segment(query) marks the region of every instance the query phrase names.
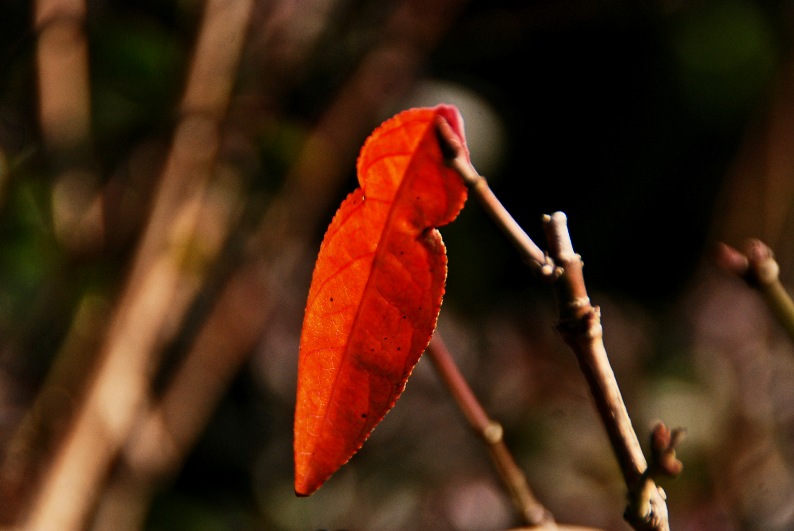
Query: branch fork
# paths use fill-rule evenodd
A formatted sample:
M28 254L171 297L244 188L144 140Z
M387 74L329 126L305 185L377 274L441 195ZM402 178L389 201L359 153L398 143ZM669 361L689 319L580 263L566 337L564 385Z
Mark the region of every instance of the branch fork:
M668 513L665 492L656 484L653 476L660 471L680 471L680 462L675 458L674 447L679 438L659 428L654 432L655 456L653 467L648 466L624 403L603 343L603 333L599 308L591 304L582 275L583 261L574 250L564 213L558 212L543 217L543 223L550 252L542 251L521 228L498 200L488 186L487 182L474 168L462 143L448 124L441 118L437 123L436 133L448 165L457 171L468 187L537 275L553 285L560 310L558 329L563 339L574 352L588 384L600 417L620 466L627 487L629 501L624 517L635 530L669 531ZM656 467L656 461L664 464Z

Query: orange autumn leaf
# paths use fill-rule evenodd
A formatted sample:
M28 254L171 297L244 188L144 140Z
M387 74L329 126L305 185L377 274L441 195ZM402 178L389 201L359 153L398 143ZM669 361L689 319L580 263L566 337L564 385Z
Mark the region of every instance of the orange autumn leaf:
M437 122L446 121L463 143L463 122L455 107L443 105L432 108L413 109L400 113L379 126L364 144L357 163L359 187L344 200L324 236L311 282L300 341L297 400L294 426L295 494L308 497L357 452L377 424L394 405L435 328L444 290L447 269L445 247L436 228L454 220L466 200L466 189L460 177L446 166L436 133Z

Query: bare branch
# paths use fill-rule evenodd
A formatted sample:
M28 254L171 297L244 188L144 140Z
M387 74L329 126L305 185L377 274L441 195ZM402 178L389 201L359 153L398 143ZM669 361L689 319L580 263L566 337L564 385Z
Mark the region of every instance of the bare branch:
M480 437L487 446L493 461L504 483L511 495L514 505L525 523L534 526L547 526L554 524L554 519L550 512L536 499L530 489L525 475L518 466L503 439L503 430L501 425L489 417L460 372L438 331L431 338L427 353L436 371L449 390L473 431Z
M647 473L648 466L624 403L603 343L603 331L600 319L600 309L591 305L583 278L581 257L575 253L568 230L566 217L561 211L543 218L552 257L564 271L555 283L560 313L558 328L563 338L576 355L619 463L628 489L629 505L623 517L636 529L669 530L668 515L664 493Z
M90 97L88 67L88 46L83 27L86 11L85 0L37 0L35 4L34 23L39 33L37 52L37 67L39 94L39 118L46 147L52 151L72 151L90 140Z
M529 265L543 277L550 278L557 273L551 260L531 239L504 207L489 187L485 178L479 175L471 163L461 141L450 126L443 118L439 118L436 125L437 135L448 165L456 170L467 186L475 195L485 209L503 231Z

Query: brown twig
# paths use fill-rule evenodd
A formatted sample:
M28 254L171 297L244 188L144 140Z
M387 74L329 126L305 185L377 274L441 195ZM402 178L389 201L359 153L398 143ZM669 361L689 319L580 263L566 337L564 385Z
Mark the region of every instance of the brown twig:
M478 174L472 165L459 139L451 127L443 118L439 118L437 124L437 131L442 149L444 151L447 162L461 177L499 227L513 244L526 262L544 277L553 277L557 272L552 261L534 242L507 211L489 187L485 178Z
M544 216L544 222L550 246L550 253L564 271L555 286L560 307L559 329L563 338L576 354L586 378L591 387L600 414L605 423L611 442L617 453L624 477L630 485L637 482L647 466L645 459L629 418L604 348L599 308L591 305L583 279L581 257L575 253L568 233L565 215L558 212L550 216Z
M752 287L759 291L775 317L787 332L790 338L794 341L794 302L780 281L779 274L780 268L771 249L763 241L752 239L746 243L744 253L722 242L718 247L716 260L721 267L745 280Z
M501 425L489 417L459 370L438 331L436 330L426 351L435 369L455 400L472 430L481 438L486 445L503 482L509 491L514 504L525 524L532 526L554 526L554 517L535 497L529 487L525 474L518 466L503 439L503 430Z
M599 308L591 305L584 282L581 257L574 252L564 214L560 212L543 218L550 250L548 256L530 239L493 195L484 178L478 175L468 159L460 140L449 125L442 120L437 125L439 140L448 162L480 200L484 207L518 248L529 264L545 278L553 280L560 310L559 329L564 339L576 355L617 458L628 490L629 504L624 516L635 529L669 530L668 515L664 492L654 482L632 425L604 347Z

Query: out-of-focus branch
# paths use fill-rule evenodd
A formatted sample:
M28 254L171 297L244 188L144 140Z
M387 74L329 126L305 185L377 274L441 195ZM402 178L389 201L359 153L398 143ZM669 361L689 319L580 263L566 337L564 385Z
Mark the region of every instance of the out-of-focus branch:
M37 66L39 101L39 123L49 161L56 174L52 190L53 227L59 240L68 250L82 252L98 248L103 238L102 204L98 191L96 174L90 170L92 154L88 45L84 29L86 6L84 0L36 0L34 12L34 25L39 32L37 50Z
M554 517L537 499L531 491L525 475L516 463L503 438L503 428L499 423L489 417L459 370L437 330L431 340L426 352L438 374L455 400L472 430L481 438L486 445L502 480L510 494L514 505L525 524L533 526L550 526L554 524Z
M26 529L47 529L76 530L84 527L109 467L125 440L137 413L146 401L151 376L150 371L164 342L173 331L169 324L180 321L192 293L196 292L212 250L196 231L203 213L203 198L212 173L219 142L218 123L228 103L232 81L223 82L223 76L233 76L236 71L251 9L251 1L230 2L211 0L207 6L182 107L185 114L175 133L171 152L155 197L155 204L138 250L127 283L113 315L100 355L97 373L66 437L44 477L25 524ZM210 251L205 255L188 252L197 250ZM207 93L202 87L212 87Z
M794 181L791 177L794 166L794 51L789 46L786 53L782 58L775 84L768 100L768 106L747 129L744 140L727 176L727 183L718 199L712 232L714 240L739 242L751 237L758 238L776 250L778 263L787 271L794 269L794 246L789 245L791 232L794 227L794 218L791 214L794 203Z
M718 246L716 259L718 264L723 268L745 280L749 285L759 291L775 317L787 332L790 338L794 341L794 302L782 284L779 277L780 268L771 249L760 240L752 239L746 243L744 253L726 244L722 243Z
M37 52L39 99L39 117L45 144L50 151L72 151L90 141L90 98L88 68L88 48L83 26L85 20L86 8L84 0L37 0L35 4L34 23L39 32Z

